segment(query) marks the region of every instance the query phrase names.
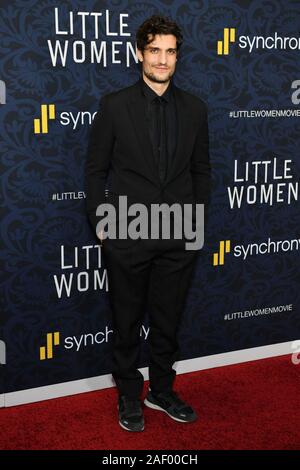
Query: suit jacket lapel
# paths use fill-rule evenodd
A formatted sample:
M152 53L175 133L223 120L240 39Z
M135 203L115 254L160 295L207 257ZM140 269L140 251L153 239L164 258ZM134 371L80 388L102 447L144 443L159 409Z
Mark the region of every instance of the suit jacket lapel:
M188 123L185 102L179 88L173 84L176 105L177 115L177 123L178 127L177 142L175 152L173 156L171 165L168 169L167 177L166 179L166 183L171 180L176 173L176 169L182 157L182 153L184 153L184 137L186 134Z

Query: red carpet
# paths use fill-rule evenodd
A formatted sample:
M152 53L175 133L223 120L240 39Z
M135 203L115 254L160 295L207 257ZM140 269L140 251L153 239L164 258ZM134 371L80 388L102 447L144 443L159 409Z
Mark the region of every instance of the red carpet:
M176 389L198 412L200 419L193 424L181 424L174 421L165 414L145 407L145 430L141 433L130 433L120 428L117 421L116 390L110 389L10 408L0 409L0 450L23 449L104 449L108 450L141 449L171 450L218 449L300 449L300 409L299 404L300 366L292 365L291 355L274 358L176 376Z

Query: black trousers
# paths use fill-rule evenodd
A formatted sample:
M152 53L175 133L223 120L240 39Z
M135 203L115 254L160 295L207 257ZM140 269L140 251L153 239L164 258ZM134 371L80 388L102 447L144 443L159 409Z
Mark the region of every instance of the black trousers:
M137 368L140 354L140 329L142 325L147 305L149 305L149 323L150 331L148 336L150 357L149 368L149 385L153 392L172 390L172 385L177 372L171 367L179 358L178 331L186 297L191 280L198 251L185 251L184 240L141 239L128 248L121 248L115 245L113 240L106 239L103 243L103 252L106 264L109 284L109 296L113 319L113 375L119 394L124 394L133 398L139 398L143 389L143 376Z

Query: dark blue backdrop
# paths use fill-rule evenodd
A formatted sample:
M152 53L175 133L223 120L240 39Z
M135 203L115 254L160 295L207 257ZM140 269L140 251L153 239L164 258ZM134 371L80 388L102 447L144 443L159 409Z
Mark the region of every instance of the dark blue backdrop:
M300 338L299 310L299 252L297 243L291 248L289 241L298 240L300 223L297 193L288 200L288 184L293 182L295 192L299 178L299 123L296 80L299 79L299 48L294 48L295 40L284 49L250 45L257 36L274 38L275 33L283 37L299 37L300 3L292 0L245 1L108 1L2 0L0 13L1 57L0 79L5 83L6 98L0 108L3 215L1 221L1 285L3 289L0 338L6 342L6 364L1 366L1 392L10 392L110 373L110 334L104 335L111 325L106 283L105 265L100 266L97 241L87 221L84 199L84 168L90 124L102 94L128 86L138 79L140 72L129 44L135 49L135 32L145 18L155 13L172 16L182 28L184 40L174 80L178 86L202 98L208 104L211 158L213 173L213 193L205 245L200 255L188 298L180 335L182 348L181 360L284 342ZM228 187L249 188L249 197L264 184L273 184L276 193L278 182L286 184L281 187L284 194L271 204L243 200L240 207L230 205ZM247 162L268 161L273 172L274 158L277 162L277 176L282 175L285 159L291 171L278 180L270 171L265 182L263 172L259 171L257 181L253 184L253 165L247 182L234 182L234 166L237 161L240 178ZM279 250L238 257L238 246L256 243L263 250L269 238L273 241L288 241ZM55 106L55 119L48 119L48 132L34 134L34 119L40 119L42 104ZM229 43L229 55L217 55L217 42L224 39L224 28L235 28L235 41ZM46 334L58 332L59 344L53 344L53 357L41 359L40 348L46 345ZM91 41L100 47L101 40L105 42L107 63L92 63ZM213 265L213 257L222 241L230 240L230 252L225 253L224 264ZM86 16L86 35L77 12L103 12L98 18L99 37L95 38L95 15ZM292 110L296 115L270 116L253 116L253 110ZM52 61L56 43L66 55L66 63ZM143 344L140 366L147 366L147 346ZM98 275L104 286L94 290L94 279ZM103 18L108 9L109 31ZM59 34L55 29L55 7L57 15ZM61 284L70 287L58 294ZM73 15L74 25L70 25L70 11ZM51 355L49 342L45 353ZM275 311L262 310L274 307Z

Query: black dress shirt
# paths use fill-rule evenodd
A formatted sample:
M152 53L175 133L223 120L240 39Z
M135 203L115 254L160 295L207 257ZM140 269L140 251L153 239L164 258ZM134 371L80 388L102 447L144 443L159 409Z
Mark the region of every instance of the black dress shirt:
M142 77L140 80L142 94L145 96L145 113L148 125L149 135L152 146L155 163L158 168L161 183L165 180L176 149L177 141L177 113L173 87L171 79L168 87L164 93L160 96L146 84Z

